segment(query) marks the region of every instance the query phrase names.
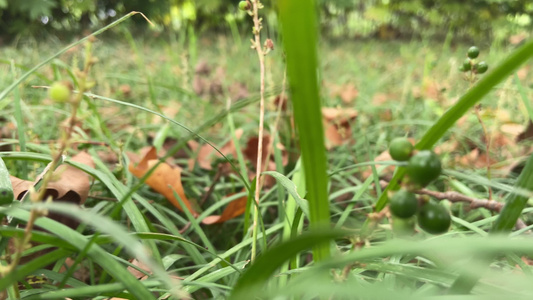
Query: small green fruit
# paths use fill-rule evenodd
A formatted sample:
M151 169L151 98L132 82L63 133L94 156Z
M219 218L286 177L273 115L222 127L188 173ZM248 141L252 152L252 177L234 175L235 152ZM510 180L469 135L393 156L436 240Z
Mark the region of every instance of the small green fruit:
M438 204L432 203L426 203L421 209L418 215L418 225L425 231L431 234L441 234L447 232L451 224L451 217L449 213L446 208Z
M472 59L473 59L477 58L479 54L479 49L475 46L473 46L469 48L467 52L467 56Z
M392 221L392 230L394 234L395 235L401 237L409 236L413 234L414 233L415 225L416 223L415 218L406 218L408 219L398 218L393 216Z
M410 158L406 170L406 172L409 177L411 182L421 187L425 187L427 185L432 181L438 178L441 173L442 169L441 163L439 158L433 151L427 150L422 150L417 153Z
M389 202L389 209L393 215L399 218L409 218L416 214L418 207L418 201L414 193L407 191L408 190L401 189L394 194L391 198Z
M474 65L474 70L475 70L477 74L481 74L485 73L488 69L488 64L486 62L482 61L477 63Z
M238 5L239 9L243 11L247 11L251 9L251 6L249 2L247 1L240 1Z
M410 157L413 150L414 150L414 146L410 143L408 139L403 137L399 137L392 140L389 146L389 153L394 160L401 161L405 161L409 160Z
M69 100L71 93L69 87L65 84L61 82L54 82L50 88L48 92L51 99L57 102L65 102Z
M472 67L471 62L472 61L468 58L466 59L464 60L466 61L464 61L462 66L464 71L470 71Z

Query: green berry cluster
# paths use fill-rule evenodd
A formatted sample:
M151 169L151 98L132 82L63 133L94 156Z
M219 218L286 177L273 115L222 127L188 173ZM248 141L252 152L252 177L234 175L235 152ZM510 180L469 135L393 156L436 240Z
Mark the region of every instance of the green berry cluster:
M396 138L390 144L389 149L389 153L394 160L407 162L406 171L408 178L406 186L398 191L390 198L389 205L389 209L391 213L395 218L393 229L397 225L403 227L410 224L414 226L414 222L408 222L413 216L417 216L418 225L425 231L431 234L438 234L445 233L449 228L451 224L451 217L446 208L438 204L430 202L424 202L421 206L413 190L421 189L440 176L442 169L440 159L433 151L425 150L415 152L412 144L405 138Z
M470 72L474 74L481 74L485 73L488 69L488 65L485 61L481 61L477 62L477 59L479 55L479 49L475 46L473 46L468 49L467 53L467 57L459 68L460 72Z

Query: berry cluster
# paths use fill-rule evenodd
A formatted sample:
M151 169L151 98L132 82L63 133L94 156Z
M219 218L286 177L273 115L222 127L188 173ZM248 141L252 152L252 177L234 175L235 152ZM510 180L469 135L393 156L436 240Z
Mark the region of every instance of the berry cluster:
M479 55L479 49L475 46L473 46L468 49L467 53L467 57L459 68L460 72L470 72L473 74L481 74L485 73L488 69L488 64L484 61L482 61L476 62L476 60Z
M423 202L421 206L414 192L426 186L440 175L442 170L440 159L433 151L425 150L415 152L412 144L405 138L396 138L390 143L389 152L392 158L398 161L407 162L406 168L406 172L408 179L406 184L390 198L389 205L389 209L393 216L396 218L405 220L417 215L418 225L425 231L432 234L440 234L448 231L451 223L451 217L446 208L436 203L428 202ZM406 224L409 222L397 222Z

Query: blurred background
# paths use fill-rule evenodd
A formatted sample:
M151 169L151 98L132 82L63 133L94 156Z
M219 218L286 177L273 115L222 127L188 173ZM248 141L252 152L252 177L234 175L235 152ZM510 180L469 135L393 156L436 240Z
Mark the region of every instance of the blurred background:
M476 41L489 39L493 42L505 41L509 35L532 29L533 2L524 0L477 0L473 1L453 0L444 1L432 0L338 0L334 1L318 0L318 5L320 12L320 28L325 35L334 38L368 38L391 39L431 38ZM0 0L0 31L4 42L18 36L42 36L46 33L66 36L101 27L131 11L142 11L156 26L148 28L142 18L133 18L140 25L138 31L162 32L165 30L178 31L193 27L197 33L209 31L222 32L235 35L250 26L245 14L237 9L237 0L127 0ZM272 36L276 27L276 1L267 1L263 12L266 26Z

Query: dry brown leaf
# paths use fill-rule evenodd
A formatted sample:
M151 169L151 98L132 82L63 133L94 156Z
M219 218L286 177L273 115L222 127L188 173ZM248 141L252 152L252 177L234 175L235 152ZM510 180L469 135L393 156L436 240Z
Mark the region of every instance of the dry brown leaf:
M349 83L342 86L340 92L340 97L343 102L347 104L351 104L357 97L359 93L359 92L353 83Z
M213 160L223 157L209 144L205 144L199 147L198 153L195 160L191 158L189 162L189 167L194 165L196 161L200 167L207 170L213 169L211 165ZM235 146L233 139L232 139L219 149L219 151L226 156L229 155L237 156ZM243 133L243 129L236 129L235 134L238 141ZM197 152L198 144L189 144L189 146L193 152Z
M520 43L525 39L527 38L527 34L523 32L518 34L512 35L509 38L509 40L510 44L515 45L519 44Z
M89 193L90 185L90 176L86 173L70 165L62 165L55 170L53 177L58 179L50 182L45 190L44 199L50 197L55 201L67 202L79 205L85 203ZM33 186L33 182L20 179L11 175L10 177L15 197L20 200L29 189ZM72 228L76 228L79 224L77 220L57 213L49 212L48 217L64 224ZM80 152L70 160L92 167L94 167L94 163L92 158L87 152Z
M380 106L384 104L389 100L390 96L386 94L382 93L378 93L374 95L372 99L372 104L375 106Z
M140 280L144 280L148 278L149 277L145 273L140 271L135 268L128 266L127 268L128 272L134 276L136 278ZM153 274L152 273L148 266L141 262L136 259L133 259L129 262L133 265L144 271L149 274Z
M516 142L520 142L524 140L529 140L533 139L533 122L531 121L529 121L529 122L526 129L517 136L516 141Z
M500 130L504 133L514 136L517 136L525 130L525 127L521 124L516 124L510 123L508 124L504 124L500 126Z
M280 150L282 154L282 164L285 166L288 162L288 156L285 150L285 147L280 143L273 145L273 140L269 134L265 133L263 136L263 140L262 165L266 166L265 170L276 170L269 168L270 162L274 162L273 160L274 146ZM254 136L249 138L247 142L246 147L242 151L245 158L252 163L253 166L255 166L257 162L258 154L258 144L259 140L258 136ZM266 162L267 156L269 153L270 155L269 163Z
M155 169L145 182L148 185L162 195L168 200L177 208L183 211L183 209L174 195L174 191L178 194L191 213L195 216L199 215L192 207L190 202L185 195L181 180L181 168L177 167L173 167L167 163L160 163ZM155 147L151 147L150 149L136 166L134 165L133 160L129 166L129 171L138 178L142 178L159 160L157 156L156 149Z
M218 223L222 223L226 221L241 215L245 212L246 208L247 200L249 198L245 195L229 203L222 213L221 215L212 215L207 217L202 220L202 223L208 225ZM227 195L228 198L234 193Z
M332 147L339 146L347 142L352 137L351 131L350 122L357 117L357 111L353 109L347 108L328 108L324 107L322 110L323 122L325 130L326 144L326 149L331 149Z
M61 165L54 173L54 177L59 179L48 184L46 192L46 196L51 196L55 200L78 204L83 204L88 197L90 185L90 176L81 170L69 165ZM13 187L15 197L20 200L23 196L33 184L33 182L20 179L14 176L10 176ZM92 158L87 152L80 152L70 160L92 167L94 167L94 163Z

